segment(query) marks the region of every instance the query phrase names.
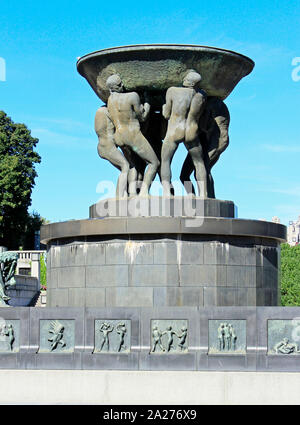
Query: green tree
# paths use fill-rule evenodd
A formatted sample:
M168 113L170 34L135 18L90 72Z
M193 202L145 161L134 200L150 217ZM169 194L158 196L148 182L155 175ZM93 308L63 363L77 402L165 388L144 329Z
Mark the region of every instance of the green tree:
M46 279L47 271L46 260L44 255L42 254L40 257L40 279L41 289L43 290L47 288L47 277Z
M292 246L288 244L282 244L281 247L281 302L282 306L300 306L300 245Z
M41 217L38 213L34 211L33 213L28 215L23 234L20 239L20 246L22 246L23 250L30 250L34 249L35 243L35 233L40 230L41 225L43 224L47 224L48 222L45 218Z
M35 164L40 163L41 159L39 155L34 149L38 143L38 139L32 137L29 129L23 124L15 123L2 111L0 111L0 245L4 245L10 249L17 249L22 245L25 233L30 221L30 216L28 213L28 208L31 204L31 195L37 175L35 168Z

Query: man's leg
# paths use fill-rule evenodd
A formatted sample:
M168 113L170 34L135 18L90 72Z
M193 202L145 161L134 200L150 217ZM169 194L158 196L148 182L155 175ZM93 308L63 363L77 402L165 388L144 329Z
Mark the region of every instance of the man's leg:
M102 349L105 343L105 339L104 336L102 342L100 346L100 350L98 351L102 351Z
M191 175L194 170L194 165L191 157L188 153L184 162L181 170L180 179L186 190L188 194L189 194L193 193L195 196L195 191L194 187L190 178Z
M153 347L152 348L152 352L155 352L156 346L158 341L154 340Z
M137 171L135 167L131 167L129 170L128 177L128 188L129 196L133 196L137 194Z
M204 163L203 152L202 147L199 140L197 139L192 142L186 142L185 145L192 159L195 169L195 173L198 189L198 196L205 198L207 198L207 173L206 168Z
M163 346L161 342L159 343L161 344L159 344L162 351L165 352L165 348Z
M166 139L163 143L161 155L161 180L163 188L163 196L171 196L171 162L174 155L177 149L178 145L178 143L174 141Z
M217 161L219 157L219 156L213 161L209 161L209 158L205 163L207 171L207 189L208 195L206 195L210 198L215 198L214 180L211 172L212 168Z
M132 144L134 148L135 153L147 163L148 165L145 172L143 181L142 186L140 190L139 196L143 196L148 195L151 184L154 179L158 169L160 163L154 151L149 143L145 137L140 132L136 136Z
M106 159L112 163L115 167L121 170L117 183L116 194L117 198L127 197L127 183L129 168L129 164L124 156L116 146L112 146L108 149L104 149L102 148L99 154L102 158Z
M125 157L129 164L130 169L128 175L128 191L130 196L138 195L137 194L141 186L143 178L143 174L146 167L146 163L133 151L131 146L127 145L121 146L121 148Z
M209 171L208 178L208 189L207 187L208 195L206 195L210 198L216 199L215 198L214 181L212 176L211 171Z

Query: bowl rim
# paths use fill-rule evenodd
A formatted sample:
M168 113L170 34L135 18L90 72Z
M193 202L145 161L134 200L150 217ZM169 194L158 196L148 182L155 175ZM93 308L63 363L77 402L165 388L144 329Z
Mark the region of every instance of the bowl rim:
M110 53L121 52L125 52L129 50L136 51L142 50L146 47L150 50L159 49L166 50L170 48L173 50L182 50L186 49L195 50L206 50L220 52L231 55L240 57L248 62L252 65L252 69L248 72L250 73L255 65L255 62L250 58L244 55L231 50L215 47L210 46L189 44L157 43L151 44L137 44L121 46L112 47L99 50L86 54L78 58L76 64L78 72L82 75L80 71L80 67L82 63L91 58L98 56L104 55Z

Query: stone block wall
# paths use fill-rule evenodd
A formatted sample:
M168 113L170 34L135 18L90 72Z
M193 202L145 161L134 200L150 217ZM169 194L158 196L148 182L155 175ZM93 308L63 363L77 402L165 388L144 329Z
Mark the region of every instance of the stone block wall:
M29 276L15 275L16 286L11 289L7 291L8 295L11 299L9 301L9 305L15 307L29 306L34 298L37 297L40 291L40 284L39 280L35 277Z
M215 306L261 306L265 305L276 306L279 302L278 271L278 245L273 239L252 237L205 236L191 235L172 235L105 237L92 236L55 240L48 246L47 264L48 276L47 306L52 307L62 306L111 307Z
M2 307L0 311L0 369L56 369L121 370L165 370L268 371L300 371L300 307L202 307L112 308L48 308Z

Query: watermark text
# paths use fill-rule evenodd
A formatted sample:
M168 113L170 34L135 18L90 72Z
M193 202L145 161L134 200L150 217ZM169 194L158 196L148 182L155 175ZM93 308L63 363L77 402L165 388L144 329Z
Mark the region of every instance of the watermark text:
M295 57L292 59L292 63L291 63L294 68L292 71L291 76L293 81L296 82L300 81L300 57Z
M6 62L4 58L0 57L0 81L6 81Z

